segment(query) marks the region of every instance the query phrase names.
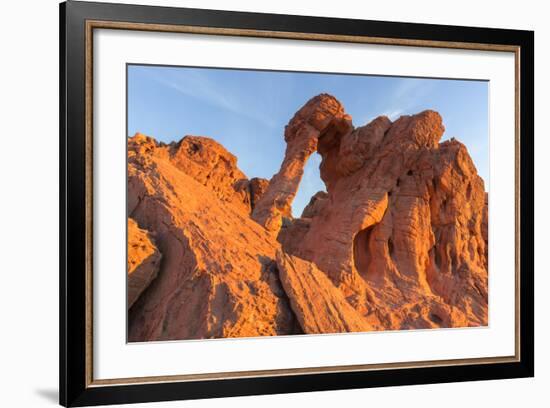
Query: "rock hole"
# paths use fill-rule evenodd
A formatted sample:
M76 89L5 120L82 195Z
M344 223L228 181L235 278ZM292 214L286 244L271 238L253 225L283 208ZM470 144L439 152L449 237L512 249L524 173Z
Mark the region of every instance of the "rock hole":
M300 217L314 195L320 191L326 191L326 186L321 177L320 166L323 158L317 153L313 153L309 158L306 163L303 170L302 180L299 184L294 200L292 201L289 215L291 215L296 218Z
M431 320L435 323L439 325L442 325L443 323L443 319L439 316L437 314L431 313L429 316L430 320Z
M388 193L388 197L391 197L392 195L392 191L389 191Z
M396 186L399 186L400 184L400 178L398 178L396 182Z
M362 276L366 276L368 271L369 255L370 252L369 247L370 237L375 226L376 225L371 226L366 228L357 233L354 239L353 243L353 247L354 263L357 270Z
M408 176L412 176L413 175L413 171L411 170L410 169L407 173Z

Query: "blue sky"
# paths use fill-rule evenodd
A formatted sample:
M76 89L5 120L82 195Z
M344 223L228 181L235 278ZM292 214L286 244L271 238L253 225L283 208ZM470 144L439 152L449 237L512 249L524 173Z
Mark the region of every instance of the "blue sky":
M454 137L466 145L480 174L488 187L489 162L488 97L489 82L454 80L288 72L281 72L132 65L128 67L128 137L140 132L165 142L179 140L186 135L198 135L212 137L238 158L238 166L249 178L258 177L271 178L279 169L285 151L284 127L297 110L310 98L320 93L330 93L340 100L353 119L354 126L361 126L380 115L387 115L392 121L405 114L413 114L426 109L437 110L442 116L446 130L442 140ZM293 205L293 215L299 216L312 195L325 188L319 174L320 156L315 153L309 160L297 195Z

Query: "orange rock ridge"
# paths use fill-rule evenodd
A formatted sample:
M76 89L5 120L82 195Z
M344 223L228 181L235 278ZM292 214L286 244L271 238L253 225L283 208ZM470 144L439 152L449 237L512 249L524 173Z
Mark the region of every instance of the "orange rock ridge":
M133 304L129 303L129 339L133 341L256 336L290 334L478 326L488 324L487 223L487 195L465 146L454 139L440 143L444 129L440 115L430 110L392 122L384 116L356 129L340 103L333 97L324 93L311 99L294 116L285 129L286 153L279 172L271 180L249 179L237 168L237 159L213 139L187 135L179 143L163 144L139 133L128 140L128 213L140 228L151 233L163 260L157 275ZM321 175L328 191L315 194L300 218L293 219L290 212L308 157L316 151L322 156Z

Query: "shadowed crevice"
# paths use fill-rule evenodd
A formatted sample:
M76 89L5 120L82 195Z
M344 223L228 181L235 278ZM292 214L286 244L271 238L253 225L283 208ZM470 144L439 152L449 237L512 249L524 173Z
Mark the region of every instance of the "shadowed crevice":
M370 260L370 252L369 245L372 232L374 228L377 224L374 224L358 232L355 236L353 243L353 255L355 267L361 276L367 277L369 264Z

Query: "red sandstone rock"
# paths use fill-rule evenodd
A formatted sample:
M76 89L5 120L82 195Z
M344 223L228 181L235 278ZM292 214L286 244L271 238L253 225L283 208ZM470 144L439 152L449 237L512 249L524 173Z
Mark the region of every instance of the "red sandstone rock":
M222 202L230 204L246 211L250 211L250 193L247 186L249 181L244 174L238 169L236 157L227 151L222 145L207 137L191 136L186 136L178 142L174 142L170 144L157 143L154 139L139 133L129 139L129 162L135 155L145 160L154 152L155 157L171 164L177 169L191 177L199 183L209 188Z
M426 111L414 116L404 116L392 124L386 117L377 118L367 126L336 135L328 147L319 142L319 151L323 157L321 175L327 186L328 196L316 205L315 216L294 221L289 227L282 229L279 238L286 252L315 263L343 292L354 307L364 315L375 314L386 329L487 325L487 245L482 232L485 203L484 186L464 146L455 140L438 144L444 130L440 116L436 112Z
M187 136L179 142L166 145L139 134L128 140L128 210L131 217L152 234L164 260L157 276L129 310L129 341L255 336L284 334L474 326L487 325L488 287L487 261L488 227L488 196L464 145L454 140L439 143L444 130L440 115L430 110L393 121L381 116L365 126L354 129L341 104L332 96L323 94L309 100L285 128L286 152L280 171L270 180L248 179L237 167L236 158L210 138ZM320 171L328 192L317 192L299 219L291 219L291 206L309 156L317 150L322 157Z
M144 228L155 233L156 244L163 255L162 265L157 277L129 311L129 341L164 340L275 335L300 332L272 262L279 245L265 229L250 219L249 210L231 191L231 181L242 175L231 162L220 158L220 150L208 140L194 138L192 143L201 145L198 149L181 150L184 143L179 144L178 159L174 161L174 152L178 150L178 145L162 146L152 139L139 135L129 139L128 190L128 213ZM213 166L210 179L197 174L196 163L219 163L220 159L223 163ZM218 157L218 159L200 161L182 157L185 150L192 157L200 152L201 157ZM228 179L221 174L213 175L220 167L237 176ZM218 179L218 184L208 181Z
M303 210L301 218L312 218L319 214L322 208L325 204L325 200L329 198L328 193L322 191L318 191L315 195L311 197L310 201L307 206Z
M326 144L330 143L334 135L351 129L351 117L345 113L341 104L332 96L325 94L321 94L308 101L294 116L285 129L285 140L287 144L284 160L278 173L273 176L265 193L254 209L252 217L269 231L276 235L280 230L283 217L291 218L291 204L295 196L302 177L305 164L310 155L317 150L318 141L324 139Z
M285 291L289 297L291 306L303 331L308 334L372 331L375 327L362 316L347 302L342 293L332 283L325 274L312 263L279 251L277 255L277 264L281 281Z
M128 253L127 268L128 278L127 283L128 287L127 296L127 307L130 308L135 302L141 294L157 276L160 264L161 254L153 243L147 231L140 229L134 219L128 218Z
M265 193L269 184L269 180L261 178L252 178L249 182L250 205L252 210L255 208L257 203L258 203Z

